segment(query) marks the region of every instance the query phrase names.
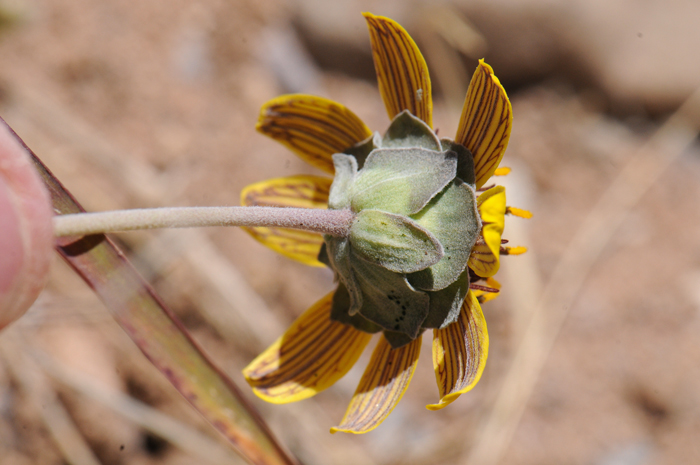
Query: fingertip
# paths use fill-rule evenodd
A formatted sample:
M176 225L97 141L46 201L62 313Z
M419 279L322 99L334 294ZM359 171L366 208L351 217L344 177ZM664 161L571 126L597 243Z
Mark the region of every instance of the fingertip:
M34 301L46 283L53 246L52 212L49 195L25 150L7 128L0 124L0 257L4 257L0 261L0 330L24 314Z
M0 261L0 295L5 295L9 292L16 277L20 273L24 259L24 245L22 239L20 222L18 213L13 201L13 196L6 181L0 175L0 223L2 226L0 229L0 256L3 258Z

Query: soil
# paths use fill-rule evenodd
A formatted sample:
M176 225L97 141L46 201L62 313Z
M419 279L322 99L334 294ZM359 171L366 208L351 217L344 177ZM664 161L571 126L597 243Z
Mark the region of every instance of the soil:
M389 122L372 76L364 71L372 60L360 10L396 15L422 46L435 80L435 124L446 137L456 131L463 92L476 60L445 37L418 5L387 1L341 2L343 15L313 9L315 2L233 0L172 1L20 0L0 2L0 113L88 211L154 206L239 205L239 192L247 184L274 177L317 172L283 147L253 129L262 103L284 92L314 92L346 104L372 128L382 132ZM534 212L531 221L509 216L504 237L529 249L525 256L504 257L501 297L484 305L490 336L489 361L480 384L449 407L434 413L423 407L438 400L427 333L417 373L399 406L378 429L362 437L327 433L342 417L369 355L336 385L312 399L290 405L268 405L251 394L239 372L307 307L334 288L330 271L302 266L265 248L241 230L219 228L190 232L142 232L117 235L118 242L212 359L241 387L281 441L306 464L466 464L484 437L513 361L537 356L521 345L540 294L586 221L610 186L620 186L620 173L645 157L644 146L681 101L665 92L658 102L649 100L654 93L616 95L617 86L602 86L609 56L594 61L539 49L537 39L520 45L552 65L534 74L518 55L510 60L491 23L484 38L508 73L515 120L509 148L502 164L514 168L510 176L495 179L507 185L509 204ZM700 147L695 143L679 152L670 140L651 151L668 151L673 160L633 207L623 209L621 223L610 222L611 238L580 277L582 285L566 308L543 308L542 316L565 315L562 326L546 329L543 338L554 337L541 370L533 367L534 391L524 398L522 417L509 410L515 430L499 448L490 449L492 464L650 465L700 463L700 226ZM102 464L162 464L209 463L202 452L193 452L96 401L31 360L49 355L50 364L70 368L77 384L87 379L155 408L227 449L227 443L193 411L120 329L88 288L57 256L49 285L29 313L0 338L0 455L3 465L60 464L85 445ZM60 423L52 406L66 412L79 437L66 443L55 439ZM558 71L585 68L585 81ZM542 16L524 16L530 30L537 29ZM481 17L471 9L447 2L456 11ZM230 299L225 293L234 287L246 296ZM654 27L673 29L673 21L658 20ZM348 33L339 27L327 32L334 20L345 23ZM231 276L231 288L216 279ZM546 19L557 24L557 11Z

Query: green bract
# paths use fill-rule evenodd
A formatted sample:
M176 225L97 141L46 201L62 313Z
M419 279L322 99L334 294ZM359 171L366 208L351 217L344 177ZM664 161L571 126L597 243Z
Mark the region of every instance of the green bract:
M447 139L439 140L434 132L422 121L405 110L395 117L383 138L375 135L340 154L333 155L335 174L329 197L329 209L351 209L355 217L348 237L324 236L325 244L318 258L335 271L339 284L333 303L332 318L366 332L382 331L393 347L399 347L411 341L427 328L443 328L455 320L469 288L468 258L481 229L481 221L477 210L472 155L464 146Z

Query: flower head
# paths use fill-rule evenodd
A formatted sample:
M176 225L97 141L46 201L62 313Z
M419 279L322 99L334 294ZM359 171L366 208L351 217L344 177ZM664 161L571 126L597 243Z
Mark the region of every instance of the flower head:
M432 93L427 66L417 46L402 27L390 19L365 13L381 95L392 122L383 136L371 132L356 115L339 103L308 95L283 95L263 105L257 129L292 149L299 157L335 177L297 176L274 179L249 186L242 192L243 205L286 206L351 210L355 218L347 237L323 236L302 231L270 228L249 228L249 232L262 243L287 256L313 266L329 266L335 273L339 286L300 316L283 336L245 368L244 374L258 396L272 403L284 403L305 399L332 385L352 367L375 332L382 334L343 420L330 431L364 433L377 427L398 403L409 384L418 360L422 335L428 328L433 330L433 358L440 399L427 408L435 411L447 405L478 383L488 355L488 335L480 304L494 297L501 286L494 279L502 253L519 253L524 249L503 247L501 238L506 212L526 217L527 212L506 207L504 187L482 187L496 171L508 144L513 114L508 97L489 65L481 59L471 81L455 139L439 139L432 128Z

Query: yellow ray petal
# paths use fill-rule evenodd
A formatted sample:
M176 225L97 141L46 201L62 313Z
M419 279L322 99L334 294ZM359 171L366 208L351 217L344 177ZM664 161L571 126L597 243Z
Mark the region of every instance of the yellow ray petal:
M495 176L504 176L508 175L511 171L511 168L507 167L500 167L496 169L493 174Z
M293 94L281 96L267 102L262 106L256 129L262 133L284 144L305 161L331 174L335 173L331 155L340 152L370 137L372 133L357 116L343 105L327 99L309 95Z
M495 186L481 194L477 199L477 205L482 221L482 230L483 242L478 242L472 249L468 264L471 269L478 275L482 277L494 276L500 267L499 256L504 223L506 205L505 190L504 186Z
M527 252L527 248L523 246L517 246L515 247L504 247L504 248L501 252L502 254L507 255L519 255L523 254Z
M500 293L492 292L488 292L483 290L475 289L471 291L477 299L478 302L482 304L498 297ZM486 286L489 287L500 290L501 286L500 282L491 277L486 279Z
M489 342L486 324L481 308L473 292L469 291L461 310L459 318L456 322L443 329L434 329L433 360L440 397L440 403L427 405L428 410L437 410L443 408L476 385L482 375L487 359Z
M363 375L344 417L339 426L331 428L331 433L342 432L360 434L368 432L379 426L396 406L400 400L408 386L415 370L420 352L421 336L399 349L393 349L383 336L374 351L368 366Z
M508 145L512 124L512 110L510 102L505 91L489 65L481 60L471 80L465 101L457 135L455 140L469 149L473 153L476 179L476 189L480 188L493 174L498 166Z
M328 178L306 175L300 175L267 180L250 185L244 188L241 194L241 204L245 206L269 206L315 208L327 208L328 197L332 180ZM259 242L284 255L308 265L317 266L325 266L316 259L324 240L321 234L304 231L281 228L254 227L256 228L243 228Z
M404 28L394 21L388 18L367 13L363 13L368 25L374 61L380 92L390 118L394 118L398 114L404 110L408 110L416 116L432 127L432 95L430 79L426 62L416 44Z
M362 332L350 326L330 320L333 293L329 293L300 316L281 338L260 355L243 370L243 374L257 396L268 402L280 404L292 402L308 398L329 387L344 375L354 364L371 338L371 334Z
M526 219L530 219L533 215L530 211L514 207L512 207L508 206L507 208L506 206L506 213L518 217Z
M241 193L241 204L248 206L272 206L325 209L328 205L328 197L332 182L331 178L309 175L296 175L285 177L270 179L246 186Z

